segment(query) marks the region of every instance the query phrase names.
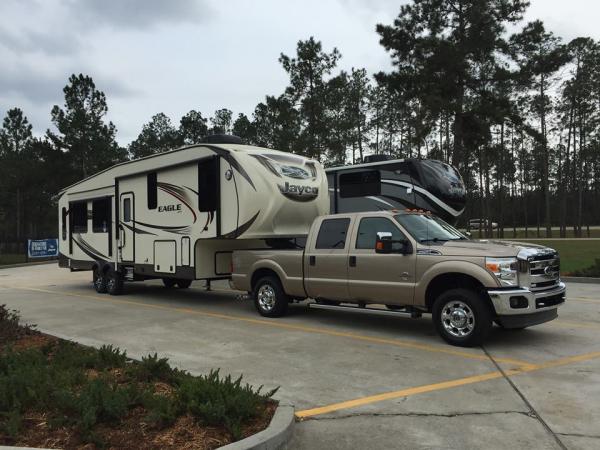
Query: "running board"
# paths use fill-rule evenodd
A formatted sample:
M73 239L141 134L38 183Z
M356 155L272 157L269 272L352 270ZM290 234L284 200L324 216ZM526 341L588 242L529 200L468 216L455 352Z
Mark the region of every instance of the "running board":
M397 311L374 308L370 308L357 306L335 305L330 305L315 303L309 303L308 307L312 309L337 310L341 310L360 313L366 313L374 315L391 316L401 316L413 318L420 318L422 315L421 311L415 309L409 310L397 310Z

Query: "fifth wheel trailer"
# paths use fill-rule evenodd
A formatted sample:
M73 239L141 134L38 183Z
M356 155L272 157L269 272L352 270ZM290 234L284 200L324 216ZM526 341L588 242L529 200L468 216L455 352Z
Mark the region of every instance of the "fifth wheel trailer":
M59 265L74 270L93 270L96 289L100 292L119 293L125 280L129 281L160 278L168 285L189 286L192 280L230 278L231 252L235 249L265 247L267 240L305 235L315 217L329 213L327 182L322 166L316 161L284 152L239 144L234 138L216 143L198 144L119 164L63 189L59 194Z

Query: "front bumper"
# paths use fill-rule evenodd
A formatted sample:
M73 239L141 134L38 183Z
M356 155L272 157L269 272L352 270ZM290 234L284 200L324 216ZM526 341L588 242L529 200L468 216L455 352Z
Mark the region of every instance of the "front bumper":
M488 292L497 316L496 320L502 325L508 328L515 327L521 327L538 324L552 320L557 317L557 308L565 302L566 288L564 283L561 282L554 288L542 291L532 291L528 288L502 289L490 289Z

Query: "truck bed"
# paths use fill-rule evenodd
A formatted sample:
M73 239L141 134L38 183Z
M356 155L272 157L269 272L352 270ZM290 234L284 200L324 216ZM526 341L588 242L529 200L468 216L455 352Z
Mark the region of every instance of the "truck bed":
M235 251L232 256L232 262L233 266L232 275L232 282L235 288L244 291L251 291L253 283L252 276L256 279L273 272L277 274L289 295L302 298L306 297L303 278L304 272L303 264L304 256L304 248L265 248L267 249L243 250Z

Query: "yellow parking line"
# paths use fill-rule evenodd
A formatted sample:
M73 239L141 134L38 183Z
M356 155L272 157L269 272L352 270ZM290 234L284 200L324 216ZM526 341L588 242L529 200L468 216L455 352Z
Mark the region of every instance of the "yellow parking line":
M364 397L342 402L296 412L296 416L301 419L333 412L402 397L406 397L424 393L442 390L486 381L503 377L503 374L499 371L495 371L488 373L451 380L443 382L420 386ZM585 354L567 357L542 363L505 371L504 373L509 376L532 372L548 368L566 365L598 358L600 357L600 352L593 352Z
M416 342L382 338L357 334L351 332L337 331L329 329L290 324L285 322L251 318L225 314L193 309L152 304L135 301L119 299L109 296L100 296L36 288L12 287L13 289L84 298L99 301L147 307L157 309L174 311L214 318L250 323L284 329L331 336L341 337L361 341L394 346L450 355L480 361L489 361L485 354L477 354L459 350L451 347L446 347L424 344ZM497 358L498 362L504 363L520 367L530 367L533 363L509 358Z

